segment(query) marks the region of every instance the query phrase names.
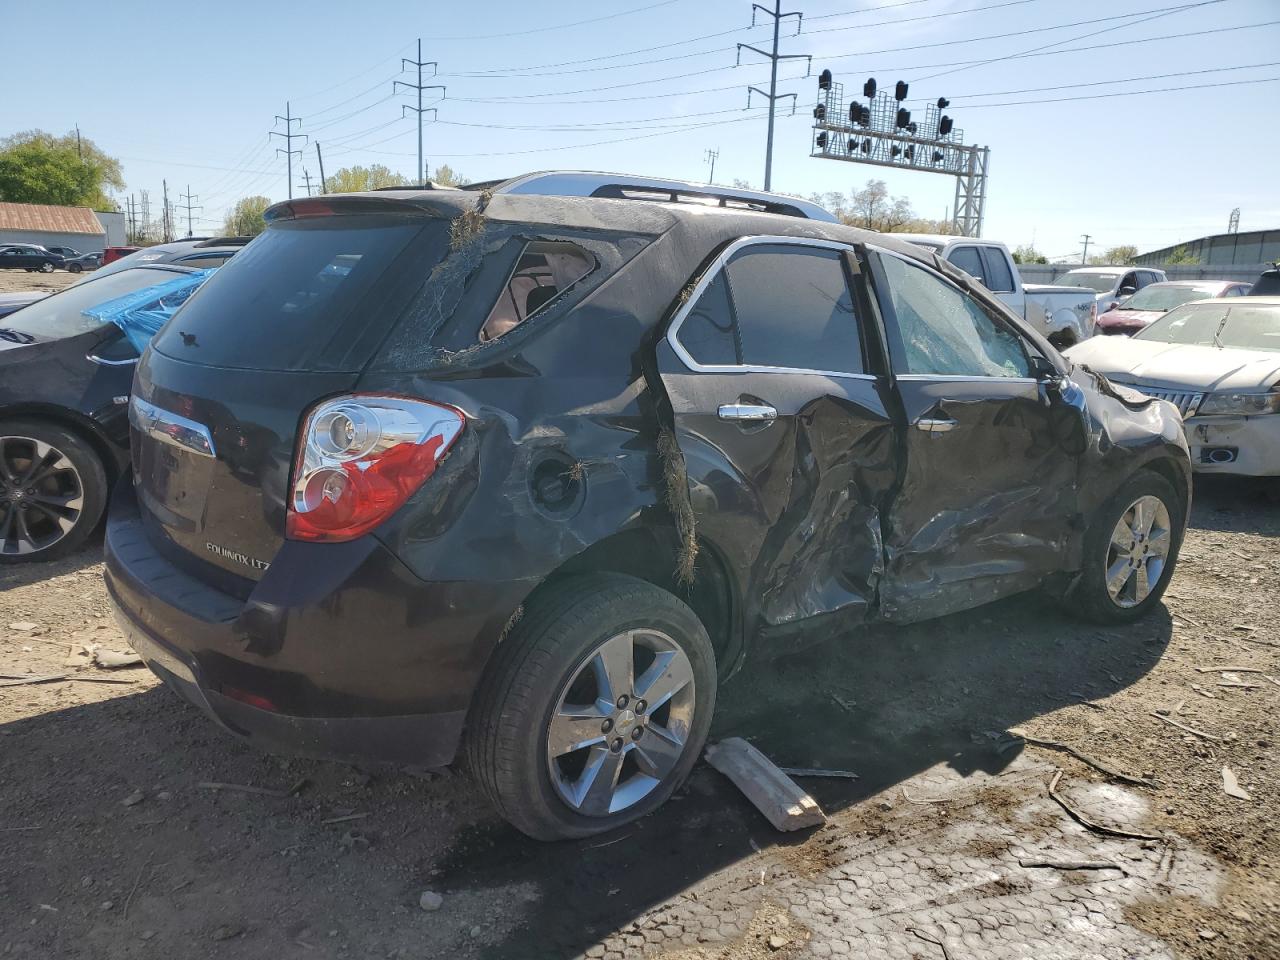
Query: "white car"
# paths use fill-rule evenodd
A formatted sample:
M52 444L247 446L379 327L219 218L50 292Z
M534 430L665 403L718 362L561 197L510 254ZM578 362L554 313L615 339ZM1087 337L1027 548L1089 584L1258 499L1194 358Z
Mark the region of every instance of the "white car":
M1145 268L1100 266L1096 267L1082 267L1069 271L1057 280L1059 284L1086 287L1096 292L1097 314L1101 315L1115 308L1138 291L1153 283L1167 281L1164 271L1152 268Z
M1200 300L1177 306L1132 337L1096 337L1065 352L1072 361L1102 374L1115 383L1174 403L1180 409L1195 471L1263 477L1280 475L1280 296Z

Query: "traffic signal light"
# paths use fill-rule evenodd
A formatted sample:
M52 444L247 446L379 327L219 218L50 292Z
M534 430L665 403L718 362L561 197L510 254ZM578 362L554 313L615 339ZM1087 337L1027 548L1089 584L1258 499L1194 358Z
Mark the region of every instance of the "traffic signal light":
M821 121L825 121L826 110L825 105L820 103L821 104L816 105L813 111L813 115L816 120Z
M939 135L944 137L949 135L952 131L953 127L953 120L948 116L943 115L940 120L938 130Z
M945 98L940 97L937 101L937 106L939 110L946 109L949 105L950 101Z
M816 138L816 144L819 149L825 151L828 143L828 134L824 131L818 134Z
M860 125L865 127L870 125L870 108L858 103L854 103L850 105L849 111L850 123Z
M832 72L828 69L824 69L819 76L818 83L819 89L824 90L830 89L832 82Z
M895 88L895 99L900 102L906 99L908 90L908 84L903 81L897 81Z
M896 124L897 128L906 128L910 122L910 111L904 108L899 108L896 115Z
M863 95L869 99L875 98L877 87L876 82L874 78L869 78L864 85L863 91Z
M944 153L935 150L932 154L932 161L936 164L941 162L944 158Z

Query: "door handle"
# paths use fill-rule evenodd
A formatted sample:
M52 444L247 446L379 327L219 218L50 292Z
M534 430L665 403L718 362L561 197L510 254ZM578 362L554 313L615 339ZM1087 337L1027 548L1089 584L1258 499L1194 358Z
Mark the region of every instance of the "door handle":
M921 418L914 422L918 429L931 434L939 434L948 432L954 429L957 425L957 421L953 419L945 418L938 419L934 418Z
M765 422L777 420L777 412L775 408L766 404L755 404L733 403L720 405L718 409L718 417L723 420Z

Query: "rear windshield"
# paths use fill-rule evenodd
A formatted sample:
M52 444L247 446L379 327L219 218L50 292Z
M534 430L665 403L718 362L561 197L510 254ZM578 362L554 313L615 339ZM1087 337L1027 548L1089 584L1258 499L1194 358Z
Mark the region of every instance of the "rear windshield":
M1085 287L1100 293L1105 293L1114 290L1119 278L1115 275L1072 271L1067 273L1057 281L1059 285Z
M154 350L175 358L208 365L263 370L356 370L362 366L414 289L420 288L447 241L448 222L342 216L320 220L277 223L228 261L188 303L178 319L161 330L153 342Z
M7 317L2 323L5 328L28 334L40 339L61 339L93 331L107 324L103 319L84 315L83 311L146 287L174 279L184 274L175 271L150 268L136 268L113 274L94 274L89 281L72 287L36 302Z

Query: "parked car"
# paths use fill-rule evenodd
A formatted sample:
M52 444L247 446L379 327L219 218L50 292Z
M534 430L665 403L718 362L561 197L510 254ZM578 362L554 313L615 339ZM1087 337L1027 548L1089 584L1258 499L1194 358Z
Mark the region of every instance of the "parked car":
M36 245L26 244L9 244L0 249L0 269L24 269L30 272L42 272L49 273L63 266L64 262L62 257Z
M71 259L81 256L81 252L71 247L59 246L43 245L43 249L62 257L65 261Z
M135 310L164 313L174 282L204 274L190 267L166 265L137 268L107 276L94 275L87 282L35 300L5 318L0 328L0 563L39 561L63 556L79 547L101 520L110 486L128 467L127 403L138 350L126 329L89 313L128 295L136 299Z
M20 309L49 295L49 291L23 291L11 293L0 293L0 318L6 317ZM0 328L0 338L4 338L4 331Z
M1241 296L1248 293L1251 284L1231 281L1166 281L1148 285L1118 306L1099 317L1097 327L1099 333L1110 335L1134 335L1172 308L1187 302L1208 298Z
M1070 594L1073 609L1108 623L1130 622L1158 604L1175 562L1188 510L1190 466L1177 410L1072 368L1039 333L961 271L891 237L809 219L676 202L407 190L292 200L267 209L267 231L212 278L144 352L130 407L134 483L118 485L106 528L106 584L134 648L158 675L223 727L262 745L325 756L443 766L464 742L471 769L503 815L531 836L550 839L602 832L657 808L690 772L707 734L719 682L748 656L789 648L803 632L929 618L1039 586Z
M103 252L103 264L109 264L141 249L136 246L107 246Z
M1195 301L1176 307L1131 338L1097 338L1068 352L1070 359L1104 375L1111 381L1174 403L1181 411L1195 471L1260 477L1280 475L1280 400L1280 296Z
M1249 295L1254 296L1273 296L1280 295L1280 262L1262 273L1250 290Z
M1151 268L1113 267L1103 266L1099 267L1083 267L1071 270L1058 279L1061 283L1086 287L1095 291L1097 302L1097 313L1101 315L1116 307L1127 298L1150 284L1168 280L1164 271Z
M219 267L243 248L253 238L249 237L219 237L213 238L185 239L138 249L128 255L112 261L98 271L98 276L143 265L166 264L177 264L199 269Z
M1055 346L1061 349L1093 336L1096 316L1095 296L1080 286L1023 284L1018 270L1006 246L1001 243L940 234L893 234L897 238L925 247L981 283Z
M93 252L79 255L65 261L64 266L70 272L77 273L96 270L103 265L103 254L99 252Z

